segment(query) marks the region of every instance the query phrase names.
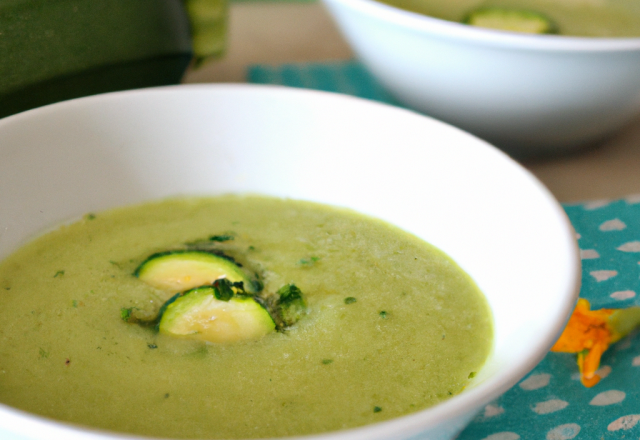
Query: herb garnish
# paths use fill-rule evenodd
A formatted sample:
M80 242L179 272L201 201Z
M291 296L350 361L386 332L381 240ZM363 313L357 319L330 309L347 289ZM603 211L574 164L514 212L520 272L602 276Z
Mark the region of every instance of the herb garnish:
M226 234L223 234L219 235L213 235L209 237L209 241L222 242L233 240L234 240L234 237L232 235Z

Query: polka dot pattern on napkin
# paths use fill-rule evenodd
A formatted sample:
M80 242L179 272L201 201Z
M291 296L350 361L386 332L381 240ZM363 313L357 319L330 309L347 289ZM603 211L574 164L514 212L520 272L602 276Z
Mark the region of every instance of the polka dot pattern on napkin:
M598 374L603 378L595 387L587 388L581 385L575 355L562 353L549 353L541 363L517 385L495 401L485 406L468 427L459 435L458 440L556 440L583 439L611 440L640 438L640 334L634 333L615 344L604 354ZM565 210L575 229L583 266L581 296L588 299L594 308L623 308L640 304L640 198L630 198L611 202L600 201L583 204L565 205Z

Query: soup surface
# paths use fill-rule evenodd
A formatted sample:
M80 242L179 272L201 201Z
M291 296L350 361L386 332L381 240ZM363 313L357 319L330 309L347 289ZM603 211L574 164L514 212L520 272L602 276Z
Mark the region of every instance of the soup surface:
M353 212L312 203L254 196L173 199L89 215L37 238L0 263L0 402L51 418L114 431L173 438L250 438L308 434L359 426L407 414L441 402L462 391L487 358L492 344L492 320L486 300L468 275L440 251L413 236L383 222ZM141 281L132 273L149 255L217 234L229 238L215 245L257 271L266 291L274 291L288 283L295 283L305 295L309 313L284 332L274 331L257 340L218 344L166 335L121 319L123 307L156 313L170 295Z
M381 0L390 5L442 19L459 22L471 11L480 7L504 7L535 11L545 15L556 24L558 30L561 35L596 37L640 37L640 2L636 0L455 0Z

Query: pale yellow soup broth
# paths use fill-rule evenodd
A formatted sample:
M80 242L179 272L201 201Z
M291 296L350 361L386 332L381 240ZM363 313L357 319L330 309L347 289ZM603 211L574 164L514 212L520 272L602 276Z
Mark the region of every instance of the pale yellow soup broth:
M486 360L492 344L492 320L488 304L472 280L445 254L415 237L385 223L353 212L306 202L259 197L224 197L168 200L98 213L50 232L23 247L0 264L0 402L50 418L103 429L150 436L181 438L249 438L300 435L356 427L408 414L441 402L462 391ZM258 269L267 292L293 282L305 293L310 313L285 332L273 332L259 340L217 345L159 334L152 329L122 321L121 308L157 310L168 297L131 274L148 255L221 232L235 237L221 246Z
M381 0L382 2L405 9L442 19L459 22L472 10L482 7L501 7L533 11L544 14L558 27L558 34L572 36L597 37L640 37L640 1L636 0Z

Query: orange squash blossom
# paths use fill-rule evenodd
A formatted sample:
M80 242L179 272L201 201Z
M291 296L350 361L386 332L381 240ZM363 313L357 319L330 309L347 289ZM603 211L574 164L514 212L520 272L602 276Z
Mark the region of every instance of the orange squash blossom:
M611 316L619 310L611 309L590 310L590 303L585 299L580 298L565 329L558 340L551 349L551 351L560 352L577 353L577 360L582 384L587 387L591 387L597 384L601 379L596 373L599 367L601 357L610 345L625 336L617 331L611 323Z

